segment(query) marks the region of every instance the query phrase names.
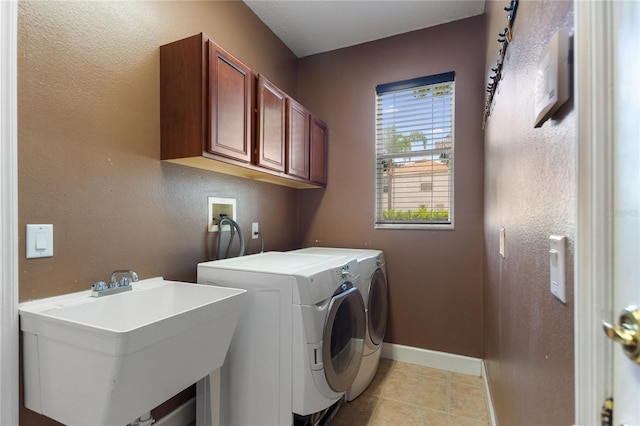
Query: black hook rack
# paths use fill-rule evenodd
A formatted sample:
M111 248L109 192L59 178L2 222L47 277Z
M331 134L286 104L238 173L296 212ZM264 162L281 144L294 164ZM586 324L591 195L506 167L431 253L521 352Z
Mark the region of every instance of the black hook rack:
M491 113L494 98L499 82L502 78L503 65L508 45L512 42L513 36L513 24L515 20L518 4L518 0L511 0L508 6L504 7L504 11L508 12L506 19L506 25L503 31L497 35L500 37L497 40L500 46L499 50L497 52L496 66L490 70L494 73L488 77L491 81L487 84L486 92L488 93L485 104L483 122L483 129L485 128L486 122Z

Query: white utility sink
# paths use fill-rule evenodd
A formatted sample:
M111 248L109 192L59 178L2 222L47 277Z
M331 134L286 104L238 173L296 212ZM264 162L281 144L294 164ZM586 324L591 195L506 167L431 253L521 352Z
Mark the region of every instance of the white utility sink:
M23 345L25 407L68 425L126 425L222 366L244 302L245 290L168 281L160 277L132 283L133 291L96 298L91 296L91 290L21 303L19 308Z

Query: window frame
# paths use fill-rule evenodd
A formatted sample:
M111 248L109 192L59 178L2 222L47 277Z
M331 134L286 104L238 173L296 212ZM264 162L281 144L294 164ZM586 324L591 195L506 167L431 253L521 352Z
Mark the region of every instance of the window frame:
M374 195L374 229L404 229L427 230L455 230L455 207L454 203L455 193L455 111L455 71L444 73L389 83L377 85L375 92L375 109L374 148L375 152L374 175ZM379 119L378 112L378 96L385 93L404 91L448 82L452 83L453 89L451 111L451 148L446 150L452 154L449 171L449 222L408 222L404 223L398 222L384 222L378 220L381 209L384 181L380 179L378 165L382 158L378 151L379 144L378 137ZM434 148L430 150L436 155L438 150Z

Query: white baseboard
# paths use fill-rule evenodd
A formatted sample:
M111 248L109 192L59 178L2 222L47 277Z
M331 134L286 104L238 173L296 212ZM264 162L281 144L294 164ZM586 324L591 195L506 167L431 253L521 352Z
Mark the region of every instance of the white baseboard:
M166 416L161 418L154 423L154 426L187 426L196 421L196 401L194 397L184 403Z
M381 351L381 357L398 361L410 363L437 369L478 376L482 376L482 359L429 350L390 343L383 343Z
M489 412L490 426L496 426L496 421L495 412L493 407L493 403L488 383L488 379L486 370L486 366L484 361L482 361L482 373L487 401L488 408Z

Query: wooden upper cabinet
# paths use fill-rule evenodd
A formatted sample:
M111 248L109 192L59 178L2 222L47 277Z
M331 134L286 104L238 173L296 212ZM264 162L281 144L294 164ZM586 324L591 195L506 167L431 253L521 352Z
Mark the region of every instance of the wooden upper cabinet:
M286 174L309 180L309 166L310 162L309 149L309 134L310 114L303 106L291 98L287 98L287 117L288 121L287 142L287 151Z
M280 172L285 172L286 116L286 96L283 92L261 75L259 75L257 86L257 127L256 156L256 165Z
M288 96L265 78L255 73L215 43L204 32L160 47L160 86L161 160L246 178L260 180L294 188L318 188L326 185L327 126L319 120L314 119L306 108Z
M222 156L242 163L250 163L252 147L252 122L253 76L251 70L215 44L203 33L165 45L160 47L160 98L161 120L161 160L168 160L186 158Z
M208 109L207 105L208 95L206 86L208 69L207 56L205 48L207 40L201 34L168 44L160 47L160 85L161 159L166 160L202 156L205 150L204 145L208 137L207 116Z
M324 122L313 116L311 116L310 133L310 179L311 181L319 184L326 185L327 179L328 134L328 127Z
M210 127L209 150L212 154L217 154L247 163L251 163L252 139L251 129L252 117L252 92L253 76L250 69L214 43L209 41L209 55Z

